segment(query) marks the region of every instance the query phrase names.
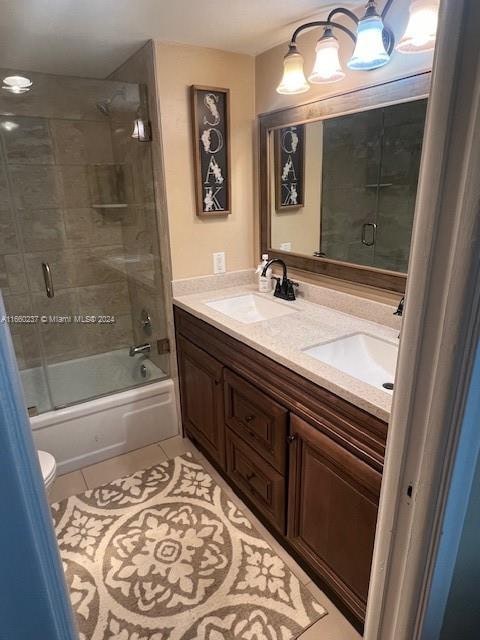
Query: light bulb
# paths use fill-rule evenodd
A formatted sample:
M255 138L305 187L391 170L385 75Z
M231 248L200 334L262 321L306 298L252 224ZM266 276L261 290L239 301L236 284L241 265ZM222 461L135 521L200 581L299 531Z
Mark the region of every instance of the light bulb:
M339 44L337 40L333 35L331 29L327 27L322 38L319 39L316 46L316 56L314 66L312 72L308 78L309 82L317 84L341 81L346 76L342 70L339 58Z
M359 21L357 32L357 39L354 52L351 60L347 63L349 68L356 70L370 70L378 68L388 63L390 58L383 41L384 25L380 15L368 15Z
M303 68L304 62L303 57L298 51L295 45L290 45L288 53L284 56L284 70L282 79L277 89L277 93L286 95L299 94L308 91L310 87L305 77Z
M410 6L409 13L410 11L409 20L405 33L396 47L396 50L402 53L412 53L427 52L433 50L435 46L436 34L438 22L438 3L434 0L413 0Z

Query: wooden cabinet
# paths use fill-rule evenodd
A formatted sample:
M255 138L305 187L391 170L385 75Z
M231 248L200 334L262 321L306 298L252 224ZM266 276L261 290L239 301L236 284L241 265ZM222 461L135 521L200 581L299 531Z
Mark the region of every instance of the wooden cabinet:
M223 469L225 468L225 436L223 420L223 365L204 351L182 337L177 337L177 346L183 422L186 432L208 452L215 463Z
M297 557L322 588L360 629L365 615L387 429L385 423L279 364L214 327L179 309L175 309L182 413L185 431L223 472L227 480L273 532Z
M367 599L381 481L381 474L346 450L320 431L296 416L291 415L288 527L288 540L309 563L321 579L327 583L348 605L359 618L364 618Z

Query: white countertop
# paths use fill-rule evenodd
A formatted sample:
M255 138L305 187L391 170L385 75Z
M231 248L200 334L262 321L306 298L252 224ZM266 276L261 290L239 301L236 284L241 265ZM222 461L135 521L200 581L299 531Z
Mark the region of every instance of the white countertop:
M355 378L304 353L304 349L326 341L335 339L357 332L363 332L392 341L398 340L398 330L350 315L334 309L297 298L296 302L287 302L274 298L275 301L298 310L296 313L250 324L244 324L208 307L205 303L224 298L229 298L249 293L256 293L262 296L272 296L272 294L259 294L255 285L243 285L234 287L179 296L174 298L175 305L217 328L299 374L310 381L314 382L358 407L387 422L389 422L392 394L374 387Z

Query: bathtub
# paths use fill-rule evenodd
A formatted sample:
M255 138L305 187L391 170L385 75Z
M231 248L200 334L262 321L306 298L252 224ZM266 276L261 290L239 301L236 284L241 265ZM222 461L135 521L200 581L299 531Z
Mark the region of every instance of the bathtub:
M49 389L45 383L45 374L42 368L27 369L21 372L27 405L42 411L50 393L52 402L57 409L30 418L36 447L50 452L56 457L59 474L67 473L114 456L175 436L179 433L173 382L164 372L146 358L130 358L124 349L55 364L48 366ZM134 384L140 385L117 393L115 389L128 387ZM83 401L78 400L101 394L97 399Z

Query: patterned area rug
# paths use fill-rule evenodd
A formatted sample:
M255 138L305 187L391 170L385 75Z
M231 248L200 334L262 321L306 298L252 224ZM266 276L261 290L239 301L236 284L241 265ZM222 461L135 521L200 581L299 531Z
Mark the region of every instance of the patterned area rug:
M327 613L262 538L243 514L189 453L52 505L57 536L74 607L81 640L291 640Z

